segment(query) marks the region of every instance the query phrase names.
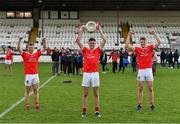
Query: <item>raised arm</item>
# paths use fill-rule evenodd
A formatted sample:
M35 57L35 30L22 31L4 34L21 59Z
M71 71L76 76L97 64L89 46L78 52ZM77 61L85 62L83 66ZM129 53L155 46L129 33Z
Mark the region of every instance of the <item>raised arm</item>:
M160 40L155 31L153 31L149 32L154 35L156 39L157 43L156 41L156 44L154 44L154 48L158 48L158 46L159 46L161 41Z
M134 33L130 31L129 33L128 31L128 35L126 40L125 47L133 51L135 51L135 49L130 43L130 41L131 37Z
M19 38L19 42L18 40L17 48L20 54L22 54L23 50L23 48L21 48L21 40L24 38L20 37Z
M101 26L98 25L97 28L99 31L101 38L100 46L99 46L101 50L105 45L106 41L107 41L105 36L102 30Z
M41 46L42 44L42 52L45 52L46 50L46 39L44 37L42 40Z
M85 25L82 25L79 30L79 33L75 40L75 43L77 43L81 50L85 47L84 46L81 42L81 41L83 34L83 33L85 29Z

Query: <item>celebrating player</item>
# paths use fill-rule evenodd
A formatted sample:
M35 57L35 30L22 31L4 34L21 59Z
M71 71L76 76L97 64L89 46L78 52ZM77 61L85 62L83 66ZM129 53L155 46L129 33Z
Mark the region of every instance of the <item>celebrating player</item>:
M141 37L140 40L140 46L138 47L133 47L130 43L130 39L133 33L131 32L128 33L128 36L126 42L126 47L132 50L136 53L138 61L138 74L137 78L138 82L138 104L137 109L139 112L142 108L143 90L143 82L147 82L149 98L150 98L150 107L153 112L155 108L154 103L154 98L153 81L152 64L152 60L153 50L159 46L160 44L160 40L157 36L154 30L153 32L152 30L151 34L154 35L157 41L157 43L155 45L149 44L148 45L145 37Z
M39 85L38 66L38 60L41 55L46 49L46 43L44 38L42 41L42 45L43 49L42 50L34 51L34 44L30 43L28 44L27 48L27 52L23 51L23 49L21 47L21 42L22 38L19 38L18 47L17 45L20 54L21 54L22 57L24 62L24 66L25 82L25 98L26 110L30 110L29 95L31 87L32 86L34 94L35 109L39 109L39 93L38 89Z
M86 47L80 42L82 38L83 33L85 30L86 29L84 25L83 24L80 28L78 37L76 38L76 42L82 50L83 51L84 61L84 70L82 83L83 89L83 110L82 117L86 117L87 113L88 91L90 86L92 85L93 89L94 96L95 110L95 114L97 117L101 117L99 107L99 89L100 83L98 69L98 62L100 57L101 51L101 50L104 46L106 42L106 39L104 35L100 26L98 25L97 24L96 29L99 32L102 39L99 46L98 47L94 47L96 46L96 41L94 38L90 38L88 42L88 46L90 47Z
M12 75L12 70L13 58L13 54L14 54L12 50L11 46L9 46L4 50L6 50L5 53L6 53L5 60L5 75L7 75L8 74L8 70L9 70L9 75Z

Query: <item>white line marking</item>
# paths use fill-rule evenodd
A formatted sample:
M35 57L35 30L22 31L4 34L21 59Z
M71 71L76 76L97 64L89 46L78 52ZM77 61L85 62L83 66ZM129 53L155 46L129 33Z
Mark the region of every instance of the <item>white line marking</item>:
M3 112L0 114L0 118L1 118L11 111L12 110L22 102L26 99L23 97L15 103L13 104ZM47 81L40 86L39 89L43 88L46 84L47 84L55 77L57 76L55 75L51 77L47 80ZM33 94L31 91L30 96Z

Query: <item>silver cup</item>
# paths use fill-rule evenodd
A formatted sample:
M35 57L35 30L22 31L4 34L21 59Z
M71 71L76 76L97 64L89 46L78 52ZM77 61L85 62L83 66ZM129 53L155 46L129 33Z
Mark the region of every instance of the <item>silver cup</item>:
M85 26L88 32L92 33L96 31L96 28L97 24L93 21L88 21Z

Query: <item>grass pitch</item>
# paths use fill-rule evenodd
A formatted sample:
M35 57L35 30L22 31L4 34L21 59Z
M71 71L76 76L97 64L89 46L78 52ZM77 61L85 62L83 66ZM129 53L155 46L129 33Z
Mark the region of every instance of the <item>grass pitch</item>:
M164 123L162 122L171 123L180 123L180 70L176 69L171 70L171 69L157 67L159 68L155 77L154 87L155 93L155 103L156 107L155 112L151 112L149 106L149 101L147 93L147 87L145 86L144 94L143 107L141 112L136 112L137 100L137 88L136 73L132 73L131 69L129 66L124 73L118 71L116 74L112 74L111 69L111 65L107 65L109 69L106 74L100 74L101 83L100 92L100 102L102 117L97 119L94 115L94 107L92 89L90 89L88 109L88 116L85 118L81 118L82 94L82 89L81 84L82 76L65 76L63 75L57 76L52 80L44 87L40 91L40 107L41 107L39 111L34 110L33 105L33 98L31 95L31 108L29 112L25 111L23 102L13 109L8 113L0 119L0 123L68 123L111 123L116 123L120 122L125 123L137 123L141 122L146 123ZM24 86L23 65L19 63L13 65L13 76L3 76L3 70L4 68L2 64L0 66L0 114L13 104L23 97L24 91ZM51 64L40 64L39 67L40 85L41 85L52 76L51 73ZM62 82L65 80L72 80L72 83L66 84Z

